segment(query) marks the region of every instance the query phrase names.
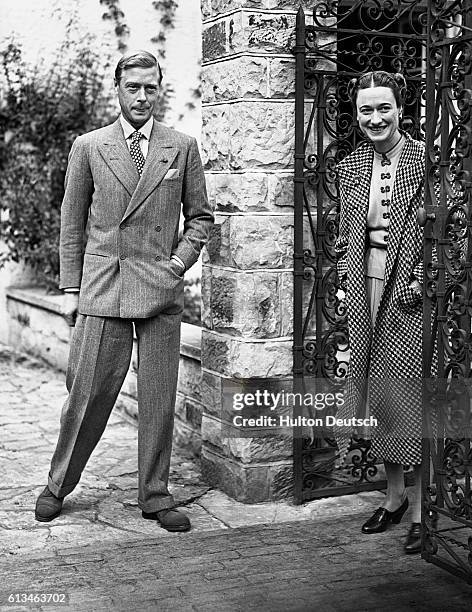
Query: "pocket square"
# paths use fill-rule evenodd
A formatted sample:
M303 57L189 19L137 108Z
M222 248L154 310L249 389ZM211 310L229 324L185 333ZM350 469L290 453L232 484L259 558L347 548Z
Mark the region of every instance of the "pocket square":
M179 177L179 169L169 169L166 173L164 177L164 180L170 179L174 179Z

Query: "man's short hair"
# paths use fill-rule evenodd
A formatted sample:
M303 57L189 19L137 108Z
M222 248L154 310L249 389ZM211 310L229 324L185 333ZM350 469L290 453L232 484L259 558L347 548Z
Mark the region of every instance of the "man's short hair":
M135 67L144 68L151 68L156 67L158 72L159 85L162 80L162 73L161 68L155 56L149 52L144 50L139 51L133 52L125 55L119 60L115 70L115 84L118 85L120 81L123 71L124 70Z

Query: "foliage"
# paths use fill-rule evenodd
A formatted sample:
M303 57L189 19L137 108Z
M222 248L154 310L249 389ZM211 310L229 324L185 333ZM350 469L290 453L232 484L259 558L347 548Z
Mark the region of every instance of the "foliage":
M182 320L185 322L200 326L201 326L201 283L200 278L184 279L184 311Z
M58 250L60 211L68 153L75 137L108 122L109 101L102 93L103 71L106 67L98 52L94 52L91 36L74 43L68 33L53 62L47 66L30 66L23 60L21 47L10 41L0 53L0 190L2 197L0 208L0 237L8 248L0 254L0 266L7 261L24 262L35 270L39 279L52 288L57 285L59 267Z
M175 14L178 4L175 0L156 0L152 2L152 6L160 13L160 20L161 28L157 36L153 37L151 41L159 46L159 51L158 51L160 58L165 59L165 45L167 38L167 31L174 27Z
M150 40L158 46L157 52L159 60L164 60L166 55L166 48L167 34L168 30L174 28L175 14L178 4L175 0L156 0L152 2L152 7L161 14L159 20L161 27L158 34ZM170 100L175 92L171 85L167 84L164 79L160 103L160 112L163 117L166 113L170 106Z
M130 33L129 26L124 22L125 13L121 10L119 0L100 0L100 4L106 6L107 10L102 14L102 19L113 21L115 25L114 29L117 40L117 45L118 49L121 53L125 53L127 49L127 45L125 41L128 37Z

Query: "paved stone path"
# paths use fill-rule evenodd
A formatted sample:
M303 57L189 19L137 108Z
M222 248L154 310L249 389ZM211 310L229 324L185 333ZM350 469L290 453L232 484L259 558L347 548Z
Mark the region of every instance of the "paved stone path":
M398 555L396 550L401 534L389 532L368 539L359 532L357 522L348 517L333 521L308 521L176 535L163 538L69 549L49 558L20 557L3 563L2 572L9 579L0 586L0 601L6 601L8 594L27 591L69 593L68 608L74 610L155 610L161 612L243 612L256 609L265 612L303 612L308 611L341 612L368 610L378 612L413 610L420 612L439 611L471 612L472 589L435 567L415 558Z
M199 475L198 463L181 449L175 449L172 460L171 489L192 520L193 530L188 534L169 534L150 521L142 521L136 500L137 488L136 429L114 413L77 489L66 499L62 515L50 524L36 523L33 512L36 497L45 485L51 453L56 440L61 407L65 396L63 376L34 360L18 355L0 344L0 610L29 610L35 605L17 606L8 604L9 593L68 593L68 604L61 609L79 610L242 611L257 608L261 611L421 610L472 610L472 588L417 557L406 557L400 552L406 527L402 525L384 534L367 538L359 532L359 525L383 499L379 492L314 501L298 508L286 503L242 505L207 487Z
M51 523L41 524L34 520L35 500L46 484L51 456L57 437L60 413L65 396L64 376L31 359L20 357L17 361L14 354L4 348L0 353L0 501L0 527L2 531L0 542L0 557L25 552L43 551L50 552L67 545L76 546L93 542L133 539L156 535L156 527L151 521L143 521L137 505L137 430L117 414L113 414L102 438L94 452L78 487L66 500L62 515ZM192 500L204 494L209 488L201 481L197 467L191 458L178 448L173 457L172 470L172 491L179 503L186 504L188 512L197 529L211 530L225 526L199 505L193 504Z

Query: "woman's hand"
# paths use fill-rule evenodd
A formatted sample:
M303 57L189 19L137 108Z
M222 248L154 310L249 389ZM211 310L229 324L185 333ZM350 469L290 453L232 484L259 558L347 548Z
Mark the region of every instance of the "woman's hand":
M418 305L422 302L423 294L423 288L421 284L416 278L410 284L402 287L398 292L398 303L401 309L408 311L415 310Z

